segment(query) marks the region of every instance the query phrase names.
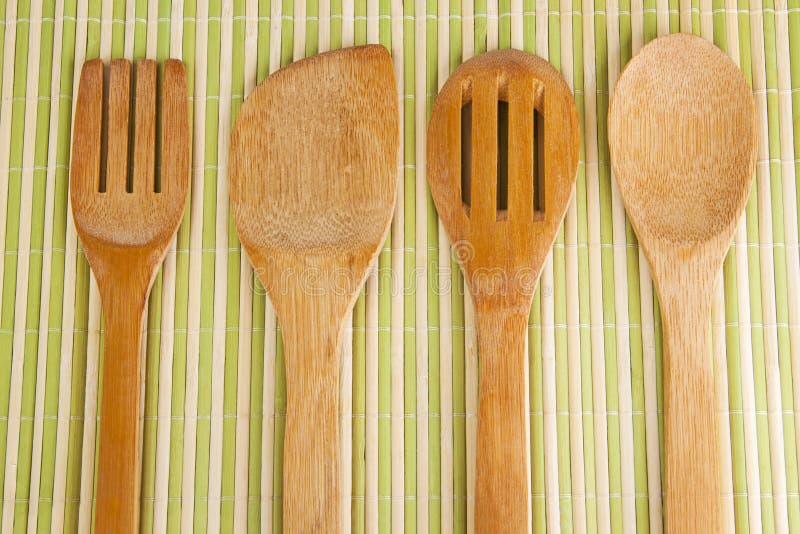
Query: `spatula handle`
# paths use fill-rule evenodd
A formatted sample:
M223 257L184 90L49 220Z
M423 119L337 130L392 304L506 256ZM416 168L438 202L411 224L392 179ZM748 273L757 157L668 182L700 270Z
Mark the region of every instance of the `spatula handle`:
M708 335L710 324L711 292L712 283L694 285L684 279L683 285L671 284L674 289L661 297L664 337L664 431L665 435L666 531L671 534L692 534L700 532L722 532L718 462L717 422L715 418L713 369Z
M95 532L99 534L138 534L140 503L141 458L139 452L140 376L140 356L142 321L148 286L133 290L121 281L118 285L111 286L102 296L105 326L102 393L99 429L99 448Z
M519 311L478 310L477 317L480 371L479 376L479 396L477 444L476 532L480 534L499 532L522 533L528 532L530 522L529 481L529 445L526 432L527 402L525 396L525 344L527 329L527 313Z
M284 339L286 370L287 405L284 445L283 507L284 531L290 533L325 532L330 533L340 532L340 459L338 410L339 402L339 371L340 361L338 347L342 329L342 307L333 303L329 295L314 296L306 295L294 301L293 309L279 311Z

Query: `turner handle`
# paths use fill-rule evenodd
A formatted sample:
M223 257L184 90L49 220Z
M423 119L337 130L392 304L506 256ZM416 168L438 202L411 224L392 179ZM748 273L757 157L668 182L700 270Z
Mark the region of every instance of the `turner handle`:
M672 534L722 531L718 457L717 424L714 405L714 381L709 337L711 300L713 283L691 283L692 277L688 276L660 290L664 336L664 410L666 531Z
M340 365L338 347L343 327L342 307L333 295L303 295L292 300L291 309L279 311L284 337L286 372L287 406L284 451L283 497L284 529L286 533L328 532L340 532L340 505L341 501L339 429L339 369Z
M529 445L526 432L527 404L525 394L525 343L527 331L527 314L519 311L478 310L477 319L480 366L477 445L476 532L480 534L499 532L528 533L530 524L529 477Z
M105 284L101 289L105 325L102 394L99 427L99 446L95 532L99 534L134 534L138 532L140 504L141 458L139 448L139 438L141 341L142 321L149 285L145 283L126 284L121 280L116 284Z

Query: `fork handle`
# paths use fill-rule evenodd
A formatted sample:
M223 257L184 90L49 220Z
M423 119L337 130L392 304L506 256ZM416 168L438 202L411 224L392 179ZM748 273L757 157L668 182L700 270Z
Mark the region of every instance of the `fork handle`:
M526 433L525 362L525 346L528 314L519 310L482 310L477 310L478 341L480 362L477 443L476 529L477 534L487 534L496 532L523 533L529 531L530 520L528 463L529 447Z
M120 282L113 284L104 284L108 289L101 295L105 322L102 395L99 427L99 447L95 533L136 534L139 526L141 463L139 448L140 378L140 357L142 322L149 284L132 290L131 285Z

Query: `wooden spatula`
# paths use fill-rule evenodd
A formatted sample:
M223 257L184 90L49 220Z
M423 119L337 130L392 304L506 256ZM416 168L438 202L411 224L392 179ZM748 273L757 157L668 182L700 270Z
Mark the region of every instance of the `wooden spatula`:
M190 156L187 89L183 63L169 59L164 66L161 143L162 161L160 177L155 168L157 69L155 61L139 61L136 66L133 157L133 167L129 174L129 117L131 93L131 64L126 60L112 60L107 88L104 95L104 65L100 59L84 63L80 80L74 130L70 192L75 226L100 292L105 322L102 405L100 414L98 473L95 532L131 534L138 532L140 479L139 430L141 335L143 312L152 283L183 215L188 191ZM102 120L105 114L107 135L104 140Z
M287 532L337 532L340 528L340 488L338 412L340 362L337 350L346 317L367 274L367 269L387 235L396 195L396 171L399 143L397 95L391 58L385 47L367 46L326 53L294 63L269 77L247 98L237 118L231 140L231 204L240 239L277 312L284 336L287 390L286 434L284 440L284 525Z
M556 70L543 59L520 51L507 50L486 53L461 65L448 80L436 100L429 125L427 150L429 181L434 201L451 240L458 244L459 258L476 307L480 366L477 459L476 532L527 532L530 524L529 453L526 436L525 359L527 325L534 289L547 255L565 213L574 188L579 152L579 123L571 91Z
M714 285L750 191L756 159L757 135L755 106L751 91L738 67L716 47L696 36L677 34L652 41L629 63L617 84L609 112L609 139L612 163L627 212L649 264L661 304L664 336L664 383L665 499L666 527L668 533L722 532L712 360L708 340L710 310Z

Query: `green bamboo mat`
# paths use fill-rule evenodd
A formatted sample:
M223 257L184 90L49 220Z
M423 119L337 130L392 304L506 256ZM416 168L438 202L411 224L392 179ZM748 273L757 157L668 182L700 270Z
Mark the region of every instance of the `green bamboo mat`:
M308 54L368 42L384 43L394 55L403 128L398 203L391 234L357 304L342 349L343 522L355 532L471 532L474 506L477 363L474 313L427 190L424 157L426 119L438 88L462 60L492 48L520 48L550 59L574 90L584 138L575 196L538 288L528 325L533 532L662 532L661 322L649 272L625 215L609 164L606 117L610 94L623 66L645 42L667 32L694 32L714 42L741 66L756 95L761 139L756 180L716 292L712 322L726 532L800 532L798 445L800 438L800 273L796 176L800 170L800 0L305 0L0 0L0 243L3 248L0 277L0 471L2 532L87 532L91 531L102 330L99 297L72 225L68 202L71 121L80 66L88 57L183 58L188 73L193 131L192 194L186 217L151 294L147 322L143 433L142 530L146 532L280 532L285 389L282 341L274 313L241 250L228 208L227 157L230 128L245 95L272 71Z

